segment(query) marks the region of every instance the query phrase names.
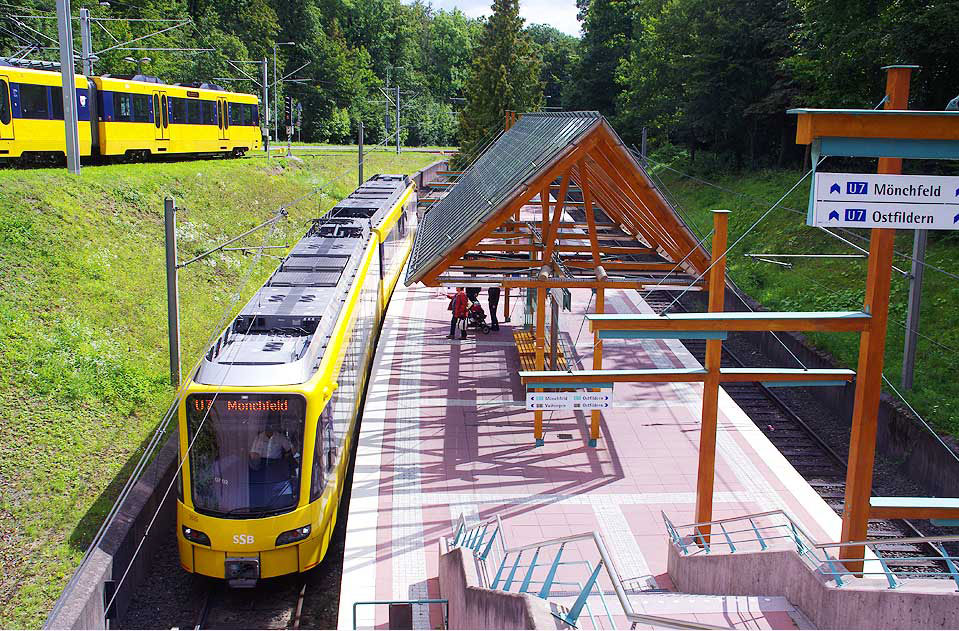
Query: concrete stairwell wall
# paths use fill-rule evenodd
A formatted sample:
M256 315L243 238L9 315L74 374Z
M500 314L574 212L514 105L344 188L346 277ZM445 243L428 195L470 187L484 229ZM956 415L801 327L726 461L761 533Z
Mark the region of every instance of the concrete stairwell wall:
M783 596L799 609L820 629L959 629L959 595L953 580L918 579L909 580L896 589L889 589L885 579L851 579L838 588L812 569L794 550L783 550L728 554L718 553L684 556L675 545L669 544L668 572L678 591L686 593L720 595Z
M440 541L439 583L442 597L449 601L449 629L550 629L565 628L552 616L549 602L531 595L514 593L482 587L477 573L474 559L470 551L459 547L444 553L446 541Z

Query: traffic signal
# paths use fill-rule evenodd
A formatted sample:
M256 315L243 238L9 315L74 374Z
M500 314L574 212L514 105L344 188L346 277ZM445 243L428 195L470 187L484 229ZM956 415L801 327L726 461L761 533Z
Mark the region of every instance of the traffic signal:
M286 127L292 127L293 123L292 122L292 96L284 96L284 123Z

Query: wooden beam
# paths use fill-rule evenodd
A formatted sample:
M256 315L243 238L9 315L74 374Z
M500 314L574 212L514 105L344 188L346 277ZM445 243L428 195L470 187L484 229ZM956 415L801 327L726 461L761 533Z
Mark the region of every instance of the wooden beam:
M650 369L628 370L604 370L596 367L592 370L568 371L521 371L519 374L523 383L531 382L552 383L617 383L704 382L708 372L703 369ZM807 369L747 368L720 368L720 383L779 382L851 381L855 375L854 371L842 369Z
M602 280L585 278L553 278L545 282L531 279L505 279L500 281L503 286L509 288L536 288L540 287L553 288L587 288L594 289L598 288L617 289L635 289L640 291L657 287L661 288L666 286L654 279L622 280ZM689 291L700 291L704 288L701 280Z
M722 340L709 338L706 342L706 349L704 367L707 373L704 379L702 403L702 416L699 447L696 500L694 518L697 523L712 522L718 419L718 402L721 361ZM724 308L725 275L728 223L728 211L713 210L714 230L712 244L712 269L709 275L709 293L708 308L711 313L723 312ZM708 540L711 530L709 526L698 527L699 532Z
M650 271L671 271L677 266L673 263L643 262L603 261L602 265L608 270ZM564 265L569 268L586 269L592 269L595 264L591 261L580 261L567 259L563 261Z
M910 112L903 109L899 111L868 110L856 112L845 110L791 110L798 115L796 140L797 144L810 144L815 138L824 137L909 139L932 140L959 140L959 114L948 112Z
M600 250L599 249L597 229L592 201L590 186L585 164L585 160L581 159L578 164L580 183L583 193L585 205L585 211L588 227L588 233L590 241L590 247L593 259L594 266L599 266L601 262Z
M543 261L550 261L555 247L555 236L558 232L558 224L564 211L565 200L570 182L571 175L568 170L563 176L559 195L558 195L553 207L551 220L547 231L545 231L543 236L546 247L543 257Z
M864 311L873 315L871 325L861 336L850 442L841 537L842 542L864 541L867 535L876 443L878 413L881 391L895 233L895 229L871 229ZM887 71L887 109L905 109L907 105L911 72L909 68L893 67ZM902 159L880 158L878 173L901 174ZM864 558L865 546L850 546L844 550L844 556L851 559ZM844 563L850 571L858 572L863 569L863 562L848 562Z
M649 314L621 315L586 315L591 330L700 331L818 331L847 332L864 331L870 329L872 318L867 312L728 312L719 314L711 313L680 313L661 316Z
M473 248L472 252L530 252L543 250L544 246L537 244L496 244L482 243ZM601 254L638 255L647 254L655 254L655 249L638 246L610 246L599 244L598 247ZM560 242L556 246L556 252L583 253L592 253L592 245L573 245Z
M921 498L899 497L871 497L869 517L873 519L959 519L959 498Z
M590 431L590 445L596 446L598 440L601 421L601 410L595 409L591 410ZM599 337L599 333L594 333L593 358L593 370L602 370L603 364L603 342ZM596 287L596 304L595 309L597 314L602 314L605 310L605 289L602 287Z
M545 363L545 351L544 347L545 337L545 317L546 295L545 289L537 290L536 311L535 345L535 365L537 370L543 370ZM538 410L534 412L534 436L535 444L539 446L544 444L543 424L543 411Z

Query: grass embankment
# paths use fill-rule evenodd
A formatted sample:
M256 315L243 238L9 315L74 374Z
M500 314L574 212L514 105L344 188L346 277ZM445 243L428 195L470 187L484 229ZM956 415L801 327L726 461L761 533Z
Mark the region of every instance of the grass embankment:
M792 264L791 268L747 258L746 253L795 254L859 254L858 250L804 223L810 185L806 179L782 204L792 210L776 208L737 245L728 258L728 270L739 287L769 310L795 311L858 310L863 307L867 259L779 259ZM914 388L902 394L937 430L959 437L959 381L954 378L959 357L953 349L959 349L959 282L927 266L923 285L920 330ZM771 171L709 179L714 183L743 194L728 193L661 168L657 173L701 238L713 227L709 209L731 209L729 240L730 245L802 176L800 171ZM909 279L894 270L890 301L890 317L885 356L884 374L900 390ZM926 263L959 274L959 233L930 230ZM858 334L809 333L807 339L836 358L840 365L855 369L858 361ZM899 230L896 237L896 251L911 256L913 231ZM840 235L868 251L868 230L854 230ZM911 261L896 255L894 265L908 273Z
M169 405L173 391L168 382L162 199L172 194L178 203L179 260L187 259L271 217L279 206L350 170L326 191L289 209L289 218L279 223L270 243L292 245L305 230L309 218L318 216L351 191L356 181L355 156L346 155L293 161L252 159L86 167L79 179L60 169L0 170L0 628L38 627L42 622L113 501L141 447ZM192 365L252 260L234 251L214 256L180 271L183 367ZM436 159L432 154L375 154L368 157L365 173L412 172ZM240 307L276 266L276 259L262 258L242 292ZM264 232L250 236L242 245L260 245Z

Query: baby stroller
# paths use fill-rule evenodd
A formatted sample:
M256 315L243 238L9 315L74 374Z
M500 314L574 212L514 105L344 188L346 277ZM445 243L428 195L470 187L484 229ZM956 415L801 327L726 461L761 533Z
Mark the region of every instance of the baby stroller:
M467 324L468 328L480 329L484 334L488 334L492 328L486 322L487 314L478 301L473 301L470 306L468 311Z

